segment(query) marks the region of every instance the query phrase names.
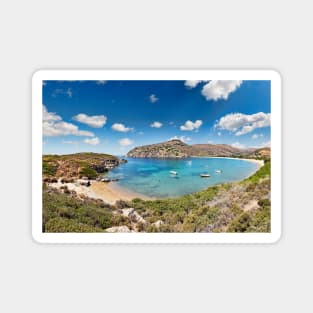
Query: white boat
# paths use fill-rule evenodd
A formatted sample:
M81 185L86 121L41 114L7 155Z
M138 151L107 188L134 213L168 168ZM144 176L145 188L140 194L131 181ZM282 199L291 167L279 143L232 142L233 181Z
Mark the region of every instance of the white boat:
M170 174L174 175L178 175L178 172L174 171L170 171Z
M222 170L215 170L215 173L222 173Z
M201 173L200 176L203 177L210 177L210 174L205 173Z

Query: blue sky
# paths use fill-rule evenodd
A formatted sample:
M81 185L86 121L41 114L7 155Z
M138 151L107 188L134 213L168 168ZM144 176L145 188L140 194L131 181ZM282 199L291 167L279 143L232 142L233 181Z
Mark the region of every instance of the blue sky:
M44 81L43 87L43 154L62 154L86 151L109 153L119 155L124 155L132 148L136 146L160 142L175 138L179 138L189 144L200 143L228 144L243 148L253 147L270 146L270 81L220 81L213 80L209 81Z

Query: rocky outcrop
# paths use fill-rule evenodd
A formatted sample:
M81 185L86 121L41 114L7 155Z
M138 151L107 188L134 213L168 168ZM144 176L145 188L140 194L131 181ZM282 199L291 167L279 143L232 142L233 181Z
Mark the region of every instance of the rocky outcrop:
M109 228L108 227L105 231L109 233L130 233L131 231L128 227L124 225L125 226L116 226Z
M127 217L130 218L131 221L135 223L140 223L138 222L145 224L146 222L144 218L137 212L133 209L135 208L124 208L126 209L122 209L122 215Z

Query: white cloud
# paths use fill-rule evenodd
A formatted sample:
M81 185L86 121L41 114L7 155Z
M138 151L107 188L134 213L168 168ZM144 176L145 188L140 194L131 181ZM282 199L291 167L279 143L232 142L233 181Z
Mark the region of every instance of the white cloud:
M137 133L140 135L143 135L144 133L145 132L141 131Z
M184 131L191 131L196 130L200 128L203 122L201 121L203 120L197 120L194 122L193 122L189 120L187 121L186 121L184 125L180 126L180 129Z
M239 149L244 149L247 147L245 145L237 141L237 142L232 143L231 146Z
M100 141L98 137L96 137L89 139L90 138L86 138L83 142L87 144L93 145L97 145L101 142Z
M44 106L46 105L42 105L42 107L43 121L46 122L59 121L63 119L55 113L51 112L48 112L46 107Z
M155 128L161 128L163 124L161 122L155 121L151 124L150 123L150 127Z
M212 100L216 101L220 99L222 99L227 100L230 93L234 92L237 88L239 88L243 81L239 80L213 80L208 83L204 85L201 92L204 97L208 100Z
M191 89L191 88L195 88L199 83L204 82L200 80L186 80L184 84L185 86Z
M248 115L240 113L232 113L225 116L220 119L215 125L215 127L220 129L227 130L233 133L237 136L240 136L251 132L255 129L259 128L268 127L270 126L270 120L271 114L267 113L259 112L259 113Z
M123 147L126 146L132 145L134 142L134 141L128 138L124 138L118 141L119 145Z
M210 144L214 144L214 141L212 140L210 140L206 143Z
M220 136L223 134L220 132L218 132L217 135Z
M96 84L99 85L103 85L107 83L107 81L103 80L100 80L96 81Z
M52 137L59 136L73 135L76 136L87 136L91 137L95 135L92 132L79 130L79 128L75 125L71 123L64 122L60 116L55 113L49 112L48 111L44 105L43 106L43 135Z
M258 145L254 145L253 148L259 149L260 148L271 147L271 141L265 141L267 142L262 142L262 143Z
M94 135L92 132L79 130L79 129L76 125L69 123L61 121L59 122L43 122L43 135L46 136L52 136L50 137L59 136L73 135L78 136L86 136L93 137Z
M65 140L61 142L64 144L76 145L79 144L79 143L80 142L76 141Z
M153 103L157 102L159 100L155 94L151 94L149 97L150 102Z
M113 124L111 128L116 131L121 132L128 132L133 130L133 128L126 127L124 124L118 123L114 123L116 124Z
M259 146L264 147L271 147L271 141L269 141L261 143L261 145Z
M179 140L186 143L187 142L191 141L192 140L190 137L182 136L177 137L179 136L175 136L173 137L172 137L168 140Z
M72 90L71 88L65 89L67 90L60 88L55 89L52 93L52 96L55 97L59 96L60 95L64 95L68 97L68 98L72 98L73 94Z
M73 119L79 122L87 125L94 128L99 128L103 127L106 123L107 119L107 117L103 115L99 115L89 116L83 113L81 113L73 117Z
M254 134L254 136L253 134L251 138L255 140L259 138L263 138L263 134Z

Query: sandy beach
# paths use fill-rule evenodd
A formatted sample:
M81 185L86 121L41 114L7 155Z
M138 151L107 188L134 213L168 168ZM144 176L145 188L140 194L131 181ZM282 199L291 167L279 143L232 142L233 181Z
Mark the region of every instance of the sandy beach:
M212 158L223 159L227 159L242 160L254 163L258 165L258 169L264 165L264 160L260 160L244 158L227 157L214 157L202 156L204 157L200 156L192 156L192 158Z
M101 182L93 181L91 184L90 188L93 193L99 198L108 203L113 204L118 200L122 200L129 201L135 198L140 198L146 200L151 199L153 199L148 197L141 194L130 191L123 188L118 185L114 182Z
M135 198L140 198L144 200L152 200L156 199L126 189L120 186L115 182L107 182L91 181L91 187L84 186L78 183L66 183L62 184L60 180L56 183L51 183L50 185L55 188L59 189L63 186L67 186L68 190L75 191L79 195L86 196L95 199L100 199L109 204L113 205L119 200L130 201ZM264 165L264 160L248 159L243 159L228 157L205 157L208 158L220 158L229 159L242 160L255 163L258 167L257 170Z

